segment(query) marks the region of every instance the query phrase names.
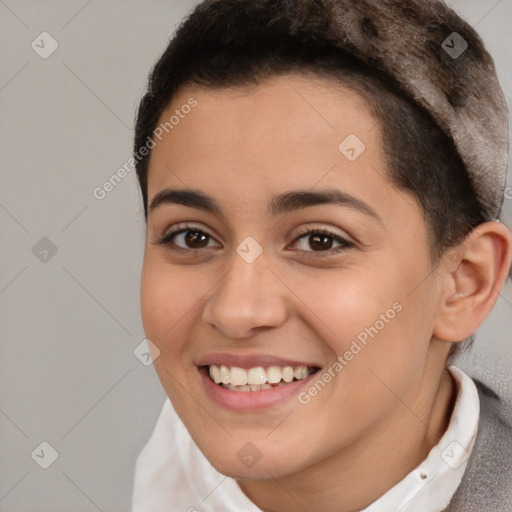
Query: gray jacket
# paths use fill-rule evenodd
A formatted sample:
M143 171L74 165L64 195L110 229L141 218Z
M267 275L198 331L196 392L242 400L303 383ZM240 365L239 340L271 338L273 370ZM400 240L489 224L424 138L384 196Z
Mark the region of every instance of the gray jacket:
M448 507L444 512L512 512L512 428L504 413L508 409L498 395L483 383L474 378L480 396L480 421L476 441L466 470L459 486Z

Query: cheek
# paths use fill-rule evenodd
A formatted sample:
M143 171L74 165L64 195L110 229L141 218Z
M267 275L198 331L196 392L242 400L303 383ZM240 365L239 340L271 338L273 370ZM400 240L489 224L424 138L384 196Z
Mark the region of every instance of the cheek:
M305 304L317 318L317 323L326 334L324 340L332 349L338 355L349 349L352 340L359 339L364 342L366 330L376 325L378 332L387 330L389 325L397 321L400 315L396 312L404 298L396 283L392 285L392 278L384 279L372 274L365 269L352 269L348 270L340 269L339 272L331 271L321 276L308 276L301 279L296 277L294 289L300 291ZM392 275L392 269L385 274Z
M183 358L187 356L187 344L194 321L193 311L200 298L205 291L204 284L198 283L198 279L191 279L190 274L172 266L158 255L146 253L141 276L140 296L142 321L145 334L158 348L160 353L153 363L154 368L166 392L176 409L183 415L185 409L186 401L181 393L182 385L189 377L183 364Z
M205 292L205 283L199 279L189 275L189 273L181 271L156 257L149 255L145 257L141 278L141 289L140 294L142 322L145 334L150 339L158 346L163 353L182 349L180 341L187 338L183 333L192 317L191 313L200 301Z
M376 426L400 407L401 403L397 397L406 397L421 374L430 341L428 312L419 307L427 302L427 297L418 292L410 294L411 288L405 280L401 281L400 272L393 272L393 268L389 268L385 278L368 273L341 274L338 280L331 276L303 283L304 296L308 296L308 304L320 319L317 323L328 326L329 338L324 340L333 354L332 365L322 374L330 382L324 387L318 384L319 393L312 386L307 392L311 401L303 411L309 411L308 420L312 432L323 432L322 436L314 436L314 452L321 452L327 448L342 447L364 432Z
M333 362L337 357L343 368L336 373L342 378L335 379L339 386L338 391L343 397L354 388L358 389L359 399L364 395L368 400L389 393L381 381L389 384L391 388L405 390L421 371L430 343L432 331L434 297L427 284L416 289L416 272L407 273L408 269L395 264L387 267L385 272L353 271L341 272L338 279L331 275L311 280L304 279L301 285L308 304L318 317L318 333L322 329L326 334L324 340L333 354Z

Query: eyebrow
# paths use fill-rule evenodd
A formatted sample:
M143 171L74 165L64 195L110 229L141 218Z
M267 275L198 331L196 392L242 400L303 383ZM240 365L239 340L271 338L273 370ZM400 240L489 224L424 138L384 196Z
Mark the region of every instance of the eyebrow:
M268 208L268 215L276 216L309 207L324 204L334 204L351 208L381 221L376 211L363 201L351 195L336 189L330 188L316 191L308 190L294 190L283 193L274 197L271 201ZM149 213L153 212L164 205L177 204L202 210L223 217L222 209L214 198L198 190L184 189L166 189L160 190L153 198L149 207Z

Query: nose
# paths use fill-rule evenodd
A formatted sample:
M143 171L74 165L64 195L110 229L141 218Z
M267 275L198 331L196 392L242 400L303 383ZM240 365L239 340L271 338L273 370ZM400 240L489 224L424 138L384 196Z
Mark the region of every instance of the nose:
M202 319L209 326L221 331L223 335L233 339L242 339L251 337L258 331L266 328L277 327L283 324L287 316L287 310L285 294L286 288L276 275L271 271L263 254L252 263L247 263L235 252L230 261L230 266L225 275L215 287L203 310Z

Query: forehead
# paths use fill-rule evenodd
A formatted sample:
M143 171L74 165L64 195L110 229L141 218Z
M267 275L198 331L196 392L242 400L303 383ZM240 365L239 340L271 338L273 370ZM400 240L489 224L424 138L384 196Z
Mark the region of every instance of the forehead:
M185 173L193 188L203 184L215 185L220 177L234 186L260 186L271 183L283 186L291 180L298 186L312 186L330 169L336 165L337 171L362 169L366 165L383 166L379 124L360 95L353 91L330 80L296 75L285 75L267 80L255 86L215 89L184 87L176 95L160 117L159 126L180 115L179 123L166 133L153 149L149 169L149 197L173 178L172 171ZM192 109L184 108L192 99L198 104ZM355 176L355 172L346 172L346 181ZM365 181L364 175L359 171L359 179Z

